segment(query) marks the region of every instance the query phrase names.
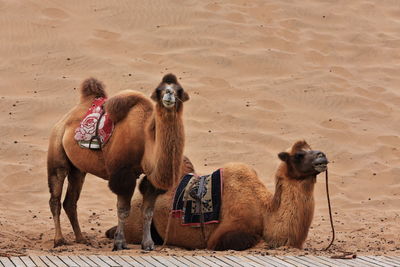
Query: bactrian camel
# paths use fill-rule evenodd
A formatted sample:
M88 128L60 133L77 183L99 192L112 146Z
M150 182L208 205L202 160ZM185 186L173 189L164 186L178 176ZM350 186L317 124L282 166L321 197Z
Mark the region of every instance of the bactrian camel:
M125 219L129 216L131 199L136 185L136 181L142 173L146 174L149 185L162 190L167 190L178 180L182 165L184 144L184 130L182 118L183 102L188 100L189 96L180 85L174 75L169 74L164 76L161 82L152 94L151 98L155 104L141 93L129 90L124 91L107 100L105 104L105 109L115 124L112 136L106 145L100 150L91 150L80 147L74 137L74 132L95 98L107 96L103 84L97 80L92 78L85 80L82 84L80 102L65 115L54 127L49 140L48 159L48 181L51 197L49 202L55 225L54 247L65 244L60 225L61 197L64 180L68 176L68 187L63 206L72 226L77 242L85 242L77 219L77 204L85 177L87 172L107 180L110 188L117 196L117 205L118 225L114 238L114 250L119 250L127 248L124 234ZM145 227L150 233L150 224L154 200L150 193L149 198L145 197L143 202L145 216L137 214L132 216L146 217ZM152 249L154 245L150 234L145 231L142 245L144 249Z
M223 166L223 193L219 224L209 224L205 225L206 240L204 240L199 227L195 228L187 226L181 226L181 218L171 218L167 244L193 249L198 248L205 248L213 250L242 250L252 247L263 238L268 246L272 248L282 246L302 248L312 222L315 204L313 194L316 177L319 173L326 170L328 161L323 152L312 150L305 141L297 141L288 152L282 152L277 155L281 162L275 174L275 194L270 193L251 167L242 163L231 163ZM172 189L157 199L153 221L153 235L157 237L159 242L165 238L169 214L174 193ZM129 243L138 243L141 239L141 221L139 217L131 216L126 221L126 238ZM135 197L132 206L132 215L139 212L141 205L140 197ZM107 230L107 236L112 235L116 227Z

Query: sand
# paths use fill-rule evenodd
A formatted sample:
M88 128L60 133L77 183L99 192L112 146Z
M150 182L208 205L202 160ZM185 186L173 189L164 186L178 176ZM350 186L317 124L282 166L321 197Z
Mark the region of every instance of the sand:
M296 139L306 139L314 148L326 152L330 160L330 187L337 238L330 254L348 251L360 254L400 255L400 64L400 6L398 1L355 0L351 1L268 1L262 0L206 1L127 1L28 1L0 0L0 130L0 255L81 254L111 254L112 242L104 237L104 232L116 223L116 198L109 190L105 181L91 175L87 176L78 209L82 230L90 240L91 245L78 245L73 242L73 234L65 213L61 216L63 231L70 245L53 249L54 226L48 204L49 197L46 173L46 152L50 129L79 99L78 87L83 79L93 76L104 82L110 95L125 89L134 89L149 95L164 74L174 72L192 99L185 105L186 151L200 173L209 173L229 161L242 161L254 167L267 185L273 189L272 176L278 162L276 154L290 146ZM316 204L315 217L304 250L284 249L266 251L262 243L247 253L324 254L319 251L327 245L330 235L324 179L321 174L315 190ZM212 252L169 248L152 254L208 254ZM139 246L131 245L132 249L117 254L141 254Z

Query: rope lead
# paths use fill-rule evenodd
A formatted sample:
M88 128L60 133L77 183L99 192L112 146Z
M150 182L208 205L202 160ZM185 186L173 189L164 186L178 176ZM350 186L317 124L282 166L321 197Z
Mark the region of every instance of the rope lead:
M329 211L330 221L332 232L332 239L329 245L324 249L325 251L329 249L333 243L335 239L335 230L334 228L332 214L330 200L328 184L328 168L325 173L326 175L326 189L328 205Z

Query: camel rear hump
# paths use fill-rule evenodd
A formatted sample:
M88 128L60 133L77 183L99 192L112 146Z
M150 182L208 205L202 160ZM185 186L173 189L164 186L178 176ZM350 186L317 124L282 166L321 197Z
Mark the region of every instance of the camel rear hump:
M100 81L96 79L91 77L83 81L80 88L81 94L81 102L85 101L89 98L103 97L107 97L104 84Z

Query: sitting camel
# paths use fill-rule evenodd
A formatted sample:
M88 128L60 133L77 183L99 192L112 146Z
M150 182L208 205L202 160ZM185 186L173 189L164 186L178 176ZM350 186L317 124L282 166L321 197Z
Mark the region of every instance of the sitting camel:
M129 216L131 199L136 185L136 180L142 173L146 174L151 186L167 191L179 178L183 160L184 138L184 130L182 118L183 108L183 102L188 100L189 96L180 85L174 75L169 74L164 76L161 82L151 95L156 104L142 94L131 90L124 91L109 99L105 103L105 109L114 124L114 131L107 144L100 150L92 150L80 147L74 138L75 130L79 125L84 115L91 106L94 100L107 97L103 84L97 80L92 78L85 80L81 86L81 101L56 124L50 136L47 162L48 172L48 181L51 197L49 203L55 225L54 247L65 244L60 225L61 197L64 180L68 175L68 187L63 206L73 228L77 242L86 242L81 232L77 216L77 204L84 181L87 172L107 180L110 188L117 196L117 204L118 226L115 232L114 241L114 250L119 250L127 248L124 233L125 220ZM145 217L151 221L152 206L153 200L148 200L145 196L143 205L147 207ZM152 249L153 245L151 238L143 244L144 249Z
M328 161L323 152L312 150L305 141L297 141L288 152L282 152L278 154L281 162L275 174L275 194L270 193L252 168L242 163L229 163L222 168L223 178L223 187L222 204L220 214L220 223L203 225L206 235L205 240L199 227L181 226L181 218L169 218L171 205L174 194L173 189L159 197L156 203L155 213L153 220L153 235L161 242L165 238L168 221L170 219L169 231L167 240L168 244L192 249L203 248L214 250L244 250L257 244L262 236L269 247L289 246L301 249L306 238L313 218L314 208L314 200L313 193L317 175L326 170ZM129 216L126 223L126 237L128 242L137 243L141 241L141 221L139 217ZM139 212L141 204L140 198L135 198L132 204L132 215ZM110 238L115 230L115 226L107 231L106 235Z

